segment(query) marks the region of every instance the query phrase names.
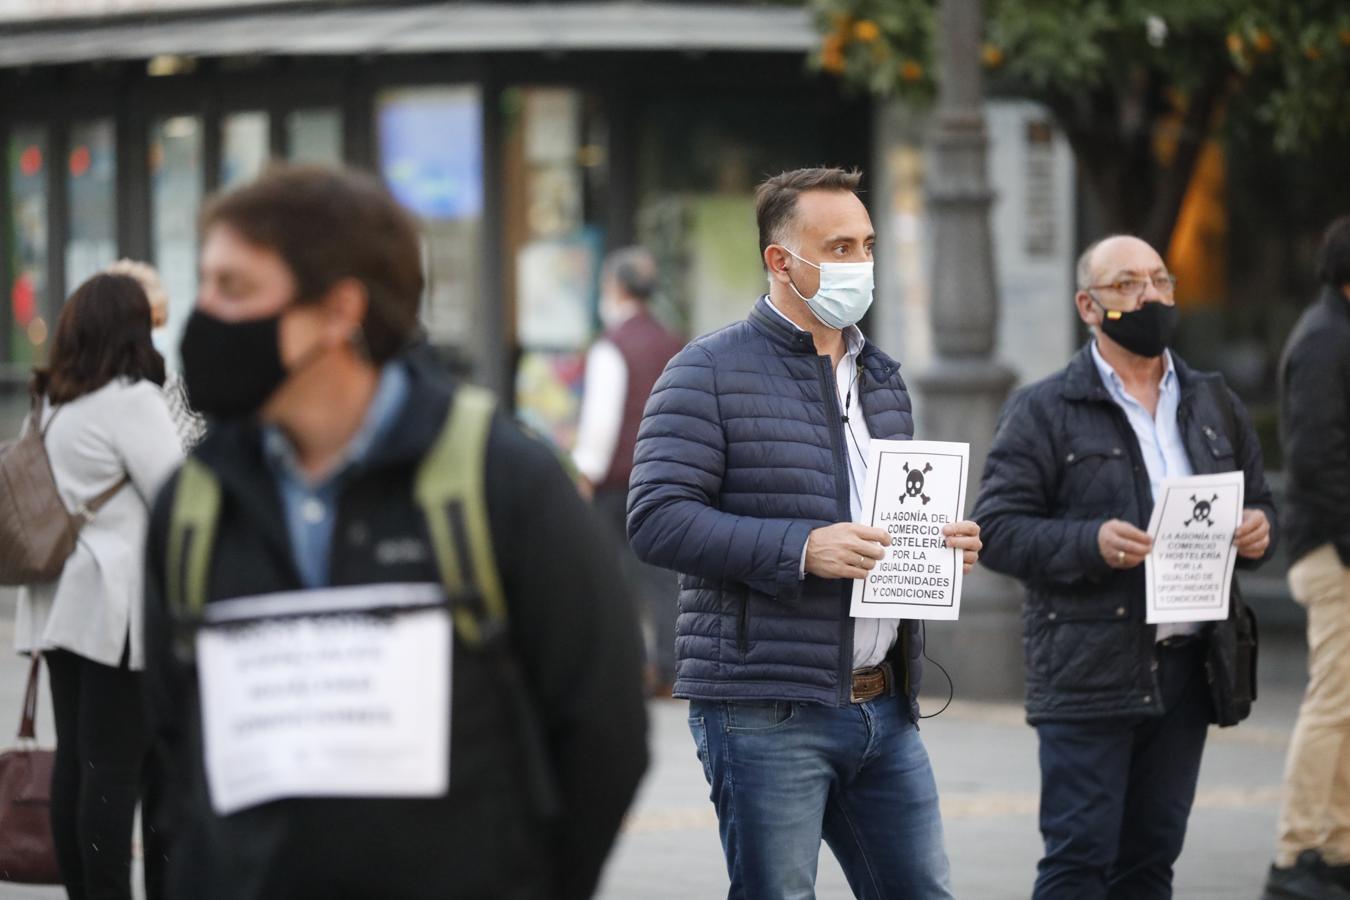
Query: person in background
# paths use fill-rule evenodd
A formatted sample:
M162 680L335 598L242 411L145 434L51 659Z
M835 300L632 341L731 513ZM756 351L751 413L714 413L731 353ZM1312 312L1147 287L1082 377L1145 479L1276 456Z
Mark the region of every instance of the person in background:
M427 359L417 323L423 284L418 225L376 178L347 169L283 166L214 199L202 217L199 294L180 347L189 395L214 425L154 505L147 551L147 705L166 780L149 812L168 848L165 896L187 900L542 898L580 900L591 895L647 762L638 629L629 598L613 584L617 561L594 512L581 500L552 449L519 428L486 393L455 381ZM228 737L206 727L214 712L250 716L267 729L275 695L224 697L200 690L214 670L188 639L202 620L244 602L321 604L341 596L351 609L388 610L405 591L428 588L455 609L452 651L426 690L448 690L449 702L424 716L424 727L397 733L404 758L416 758L437 730L448 735L446 787L415 791L348 787L372 769L364 755L324 749L328 777L317 787L286 765L250 758L274 792L266 799L224 809L206 759ZM376 654L355 690L376 691L385 678L396 679L404 660ZM432 504L422 494L440 480L471 485L464 499ZM215 511L196 520L206 537L189 547L178 512L205 509L214 493ZM323 667L302 654L284 673L302 683ZM199 551L200 566L174 566L171 559Z
M164 387L164 395L184 450L189 450L200 442L206 431L206 420L193 410L181 377L177 372L167 371ZM156 269L147 263L124 258L109 265L104 271L111 274L129 275L140 283L150 303L153 327L157 331L167 325L169 314L169 297Z
M1249 714L1254 695L1254 623L1234 582L1227 621L1147 624L1145 562L1154 542L1145 530L1165 479L1235 471L1244 473L1244 511L1233 538L1238 568L1255 569L1269 558L1274 546L1275 509L1264 476L1261 449L1246 411L1220 375L1191 369L1170 347L1177 318L1173 278L1156 249L1134 236L1114 235L1091 244L1079 258L1074 308L1093 338L1058 373L1013 393L1003 410L989 453L974 514L985 527L987 567L1023 581L1027 721L1037 728L1041 774L1040 825L1044 847L1033 892L1034 900L1161 900L1172 897L1173 866L1182 850L1209 725L1234 725Z
M604 330L587 353L581 413L573 459L578 470L591 486L594 504L624 546L624 564L630 584L639 592L647 653L646 681L649 692L669 696L674 677L674 652L677 593L676 579L669 571L640 562L627 548L626 521L629 483L638 429L647 399L667 363L683 348L684 341L661 324L648 308L657 286L657 267L651 254L642 247L628 247L611 253L602 267L600 312Z
M111 496L81 532L78 545L55 582L25 586L18 594L15 647L23 653L42 652L49 668L57 743L51 799L51 817L59 868L70 899L130 900L133 817L145 775L150 740L141 698L144 663L142 575L149 507L162 484L182 458L182 449L163 395L164 361L153 345L151 306L138 280L124 275L98 274L79 287L63 307L52 343L49 366L35 370L32 387L55 481L65 503L72 511L103 496ZM154 834L144 828L147 892L156 896L161 856Z
M1350 215L1334 221L1325 234L1318 264L1321 295L1303 314L1288 341L1281 363L1281 432L1287 480L1286 526L1292 563L1288 576L1291 594L1308 612L1309 681L1288 752L1276 851L1266 887L1268 897L1301 900L1350 899L1350 512L1350 328Z

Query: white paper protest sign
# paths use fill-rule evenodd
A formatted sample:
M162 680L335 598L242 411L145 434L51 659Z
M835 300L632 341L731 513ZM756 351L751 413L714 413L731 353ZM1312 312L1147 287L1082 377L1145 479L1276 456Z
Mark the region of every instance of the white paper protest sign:
M1225 620L1228 616L1236 550L1231 541L1242 519L1244 496L1244 475L1241 471L1164 480L1147 530L1155 543L1145 560L1147 624Z
M852 617L954 620L959 617L963 571L963 552L947 547L942 527L962 519L968 479L969 447L967 443L873 440L870 445L867 480L864 491L862 523L885 530L892 539L884 557L864 579L855 580L851 606Z
M221 816L276 799L300 797L434 797L448 791L452 626L439 584L383 584L258 596L207 604L207 622L196 638L206 773L213 807Z

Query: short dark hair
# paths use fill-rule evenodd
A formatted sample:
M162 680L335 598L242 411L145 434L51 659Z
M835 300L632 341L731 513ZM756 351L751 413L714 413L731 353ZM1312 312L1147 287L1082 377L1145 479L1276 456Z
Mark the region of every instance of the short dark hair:
M612 252L605 260L603 271L605 277L614 279L625 293L635 299L646 302L654 294L658 283L658 272L656 263L650 252L640 246L629 246Z
M1350 283L1350 214L1337 219L1325 230L1317 260L1317 276L1323 284L1338 289Z
M761 260L766 249L772 243L780 243L794 223L798 198L801 193L811 190L856 192L863 176L859 169L845 170L841 168L816 167L785 171L768 179L757 187L755 198Z
M92 277L77 288L63 306L52 341L48 366L34 368L31 389L35 397L46 395L53 404L66 403L99 389L118 377L149 381L162 386L165 380L165 363L151 339L152 323L150 303L140 283L129 275L101 273Z
M217 225L228 225L251 243L275 251L292 272L298 285L296 303L316 302L342 279L355 278L365 287L369 303L362 329L371 360L380 365L404 349L417 332L417 312L423 288L418 224L374 176L348 169L319 166L281 166L271 168L255 181L214 198L202 212L201 232Z

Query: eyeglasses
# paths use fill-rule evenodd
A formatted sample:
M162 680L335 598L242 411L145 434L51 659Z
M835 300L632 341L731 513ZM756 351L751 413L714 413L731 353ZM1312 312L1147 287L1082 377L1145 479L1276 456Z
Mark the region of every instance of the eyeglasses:
M1153 277L1149 279L1123 279L1111 283L1087 286L1084 290L1110 290L1121 295L1134 299L1142 297L1150 281L1158 294L1166 298L1173 294L1177 281L1176 276L1168 274Z

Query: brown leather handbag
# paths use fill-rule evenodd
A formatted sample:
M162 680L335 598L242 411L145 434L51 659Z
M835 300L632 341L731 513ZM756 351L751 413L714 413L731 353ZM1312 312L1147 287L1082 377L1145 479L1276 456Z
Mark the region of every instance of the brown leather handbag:
M18 586L52 581L58 577L67 559L75 549L80 530L130 480L126 477L91 501L71 512L67 510L58 490L45 446L45 434L56 414L49 419L46 427L40 427L40 401L35 399L26 430L17 440L0 445L0 585Z
M35 723L40 673L40 654L34 653L31 665L16 748L0 753L0 881L34 884L61 884L50 821L50 798L54 752L37 748Z

